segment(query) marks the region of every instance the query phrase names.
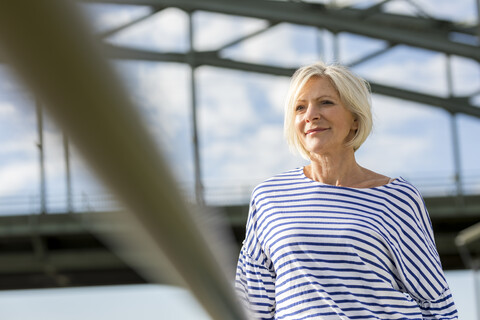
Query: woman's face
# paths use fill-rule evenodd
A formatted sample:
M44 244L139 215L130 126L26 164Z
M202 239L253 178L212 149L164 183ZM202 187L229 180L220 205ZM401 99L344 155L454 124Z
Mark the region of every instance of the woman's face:
M331 83L329 79L322 77L313 77L309 79L300 92L294 108L295 116L295 124L296 132L305 149L309 152L320 155L344 151L345 149L345 143L349 141L353 138L358 127L358 123L351 112L342 103L336 90Z

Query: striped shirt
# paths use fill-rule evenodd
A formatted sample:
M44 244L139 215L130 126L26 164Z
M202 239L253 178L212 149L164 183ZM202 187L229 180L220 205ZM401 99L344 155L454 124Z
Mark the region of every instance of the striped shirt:
M423 199L417 189L401 177L385 185L371 188L351 188L327 185L311 180L304 175L303 168L297 168L269 179L255 188L252 195L245 239L239 257L236 278L236 290L249 310L251 319L280 319L291 320L310 319L333 320L369 319L390 320L458 319L457 311L444 275L434 240L431 224Z

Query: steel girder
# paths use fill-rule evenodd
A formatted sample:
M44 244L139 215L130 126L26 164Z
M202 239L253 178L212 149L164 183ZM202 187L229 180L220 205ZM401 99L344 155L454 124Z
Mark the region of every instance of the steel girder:
M405 16L381 12L381 3L366 9L339 8L321 4L260 0L204 0L200 1L190 0L84 0L84 2L143 5L151 6L154 13L161 8L175 7L188 12L200 10L263 19L269 22L268 27L227 44L213 51L203 52L192 50L187 53L154 52L106 45L107 51L112 58L186 63L194 67L205 65L229 69L283 76L292 76L294 69L239 61L222 58L220 52L225 48L261 33L281 22L312 26L329 30L334 33L346 32L387 41L386 47L354 61L351 65L357 65L381 55L399 44L436 51L480 61L480 49L475 38L475 26L460 25L452 22L424 17ZM371 82L373 92L378 94L442 108L453 114L461 113L480 118L480 109L470 103L471 96L453 97L437 96ZM456 35L469 39L470 43L462 43L451 40ZM111 34L133 24L129 23L106 34Z
M253 72L281 76L291 76L296 69L286 68L250 63L236 61L219 57L218 52L214 51L210 52L194 52L192 57L192 53L185 54L181 53L160 53L151 51L119 47L111 45L106 45L106 52L111 58L120 59L136 59L161 62L192 63L192 60L195 68L203 65L241 71ZM480 118L480 109L470 103L468 97L442 97L384 85L370 81L369 80L373 93L379 94L414 102L442 108L453 114L460 113L475 117Z
M402 44L464 57L480 61L480 50L475 38L475 26L463 26L445 20L399 15L382 12L351 8L338 8L321 4L264 0L116 0L83 0L87 2L125 4L153 6L174 7L190 12L198 10L249 17L267 20L273 22L284 22L312 26L329 30L334 33L346 32L387 41L394 44ZM458 34L468 39L468 43L457 42L452 40Z

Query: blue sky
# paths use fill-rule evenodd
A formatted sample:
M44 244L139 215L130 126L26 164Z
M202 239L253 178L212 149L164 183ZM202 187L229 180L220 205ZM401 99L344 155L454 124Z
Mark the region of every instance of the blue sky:
M283 103L288 85L288 78L233 71L203 66L197 69L197 97L202 174L207 190L207 200L229 203L247 199L252 186L272 175L305 164L304 160L290 153L283 139ZM449 114L441 109L382 96L373 95L373 107L375 123L373 134L357 153L359 163L369 168L391 176L402 176L418 184L422 192L442 194L452 192L450 187L429 188L428 178L439 177L446 181L452 177L454 168ZM143 116L147 127L165 153L179 182L187 190L191 190L193 178L189 84L191 71L185 65L136 61L115 61L114 65ZM127 287L41 291L23 291L0 293L0 319L28 319L27 310L35 310L35 319L65 319L65 314L75 308L82 319L111 315L115 319L129 318L128 307L133 313L143 310L140 319L153 319L158 309L158 301L175 300L167 306L180 306L176 310L197 312L185 290L150 286L131 286ZM0 200L15 197L14 205L0 207L0 214L32 213L38 210L35 200L38 195L38 154L34 98L17 82L8 67L0 66ZM328 62L333 62L333 36L327 31L318 32L315 28L280 24L264 34L232 47L222 53L226 58L290 67L313 62L321 57ZM376 59L353 69L368 80L422 92L447 96L444 54L399 46ZM184 52L188 49L187 32L187 15L178 9L166 9L159 14L107 39L112 43L151 50ZM193 17L196 25L195 45L198 50L210 50L237 37L265 27L266 21L208 13L198 13ZM45 138L47 185L50 211L64 211L65 177L61 131L46 115ZM471 189L480 192L480 150L477 139L480 134L480 120L459 114L458 119L462 173L472 181ZM147 13L149 8L129 6L99 5L82 5L94 31L102 31ZM418 4L432 16L464 22L475 22L475 0L450 1L418 0ZM478 92L473 102L480 107L480 69L478 63L454 56L454 95L463 95ZM86 204L80 200L104 192L73 146L73 191L78 199L77 210ZM385 45L382 41L342 33L339 37L340 61L346 63ZM465 310L461 320L473 320L472 301L473 291L471 273L452 273L447 274L458 304ZM390 1L388 11L408 14L416 10L406 1ZM232 193L219 200L209 191L220 187ZM19 303L30 304L32 308L11 309ZM354 1L360 7L376 1ZM235 193L235 188L241 188L241 195ZM55 303L56 299L65 299L63 303ZM351 2L336 0L341 5ZM75 319L73 313L68 313L70 319ZM101 304L98 297L104 298Z

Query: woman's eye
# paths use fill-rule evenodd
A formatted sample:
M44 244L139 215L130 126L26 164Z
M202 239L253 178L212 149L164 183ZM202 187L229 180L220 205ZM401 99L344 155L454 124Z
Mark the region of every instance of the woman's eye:
M298 111L305 109L304 108L304 106L302 105L300 105L296 107L295 110Z
M329 100L325 100L320 103L323 105L329 105L333 104L333 102Z

